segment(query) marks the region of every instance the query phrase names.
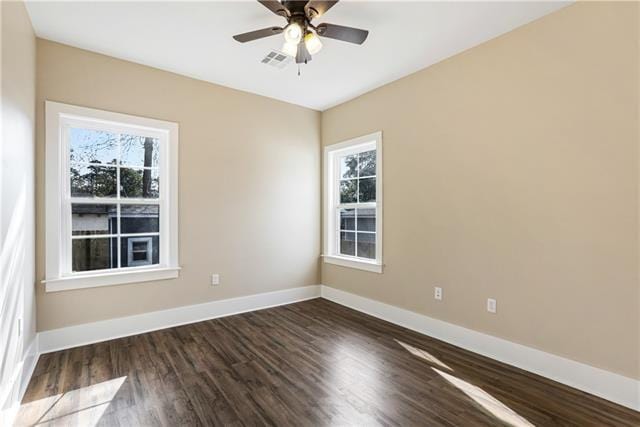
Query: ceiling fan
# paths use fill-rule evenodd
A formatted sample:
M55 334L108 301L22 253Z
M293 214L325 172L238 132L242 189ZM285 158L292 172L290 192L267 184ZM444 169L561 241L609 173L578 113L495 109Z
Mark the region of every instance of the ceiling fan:
M270 27L233 36L238 42L244 43L282 33L284 32L285 42L281 51L295 59L297 64L306 63L311 60L313 55L319 52L322 47L321 37L325 37L357 44L362 44L368 36L368 31L360 29L327 23L322 23L316 26L310 22L321 16L339 1L313 0L259 0L257 1L274 13L283 17L288 21L284 27Z

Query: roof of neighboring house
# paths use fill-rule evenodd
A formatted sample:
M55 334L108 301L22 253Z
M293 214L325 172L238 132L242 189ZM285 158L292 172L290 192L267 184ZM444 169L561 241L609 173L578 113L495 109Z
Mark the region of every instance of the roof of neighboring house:
M115 204L73 204L72 210L72 214L77 215L93 214L94 215L106 215L115 216L117 213L117 209ZM159 212L159 207L156 205L122 205L121 217L135 217L158 216Z

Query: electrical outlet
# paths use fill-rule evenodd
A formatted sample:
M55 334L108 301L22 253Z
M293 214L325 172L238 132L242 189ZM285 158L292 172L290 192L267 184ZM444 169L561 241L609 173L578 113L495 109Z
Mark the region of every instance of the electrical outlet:
M211 285L214 286L218 286L220 283L220 278L219 274L212 274L211 279Z
M435 287L434 290L434 298L437 300L441 300L443 299L443 295L442 288L440 287Z
M495 299L489 298L487 300L487 311L491 313L497 313L497 302Z

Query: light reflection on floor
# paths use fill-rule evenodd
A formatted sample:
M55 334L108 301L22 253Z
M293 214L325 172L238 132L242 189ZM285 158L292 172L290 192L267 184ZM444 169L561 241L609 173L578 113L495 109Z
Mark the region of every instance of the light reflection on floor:
M381 377L380 362L378 356L365 350L359 345L353 345L345 341L334 348L333 357L335 362L334 369L330 370L331 382L339 387L340 393L332 394L327 406L335 408L330 425L342 426L349 425L376 425L376 411L385 411L388 398L385 391L384 382Z
M529 427L534 425L524 418L482 389L459 378L434 368L431 368L448 382L461 391L494 417L511 426L515 426L520 427L525 426Z
M434 364L440 367L448 370L452 371L454 370L439 359L430 353L425 350L420 349L409 344L403 342L396 339L395 341L404 348L412 354L432 364Z
M509 425L518 427L527 426L534 426L530 422L518 414L498 400L480 388L455 376L434 367L430 368L437 373L449 383L461 391L494 417ZM453 369L432 354L424 350L403 342L396 339L395 341L413 355L441 368L453 372Z
M47 424L88 427L97 425L113 399L125 381L127 376L114 379L36 400L23 404L20 409L20 415L21 425L36 425Z

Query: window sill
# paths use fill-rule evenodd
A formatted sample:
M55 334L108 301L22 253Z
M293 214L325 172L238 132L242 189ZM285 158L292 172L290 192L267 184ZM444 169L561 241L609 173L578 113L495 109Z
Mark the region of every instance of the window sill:
M125 284L159 280L173 279L179 276L180 267L164 267L162 268L143 269L134 271L121 271L108 273L75 275L53 279L43 280L46 292L51 292L107 286L121 285Z
M353 268L381 274L382 273L383 265L378 263L374 261L366 261L353 258L342 257L330 255L322 255L323 259L325 263L335 264L340 266Z

